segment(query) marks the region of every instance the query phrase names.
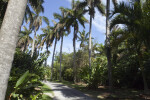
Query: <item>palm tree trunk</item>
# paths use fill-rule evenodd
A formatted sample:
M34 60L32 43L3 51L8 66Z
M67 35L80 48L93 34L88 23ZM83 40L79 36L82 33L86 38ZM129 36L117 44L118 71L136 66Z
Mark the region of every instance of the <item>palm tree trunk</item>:
M62 31L61 41L60 54L60 70L59 81L61 81L61 65L62 57L62 53L63 41L63 33Z
M23 52L25 53L27 46L27 41L26 39L24 48Z
M27 0L9 0L6 12L4 18L1 28L0 33L0 100L4 100L5 99L5 95L7 87L9 77L11 68L14 55L17 41L18 39L18 34L20 30L22 23L25 12L26 7L27 3Z
M54 59L55 53L57 41L57 37L55 40L55 43L53 53L52 60L51 73L51 82L52 80L53 75L53 71Z
M78 82L77 81L77 74L76 61L76 44L75 40L76 36L75 38L76 34L76 31L74 26L74 32L73 45L74 52L73 57L73 63L74 75L74 83Z
M45 60L45 64L44 62L45 68L47 65L47 60Z
M112 72L111 59L111 51L109 43L109 39L110 29L109 20L110 6L110 0L107 0L107 7L106 12L107 10L106 21L106 49L107 55L106 54L107 57L108 67L108 71L109 85L109 90L112 91Z
M34 51L35 41L36 35L36 31L34 31L34 36L32 46L31 57L33 57Z
M92 23L92 15L90 15L90 21L89 34L89 73L91 77L91 69L92 71L91 66L91 35Z
M148 87L145 75L144 70L144 68L142 60L143 59L142 54L140 51L140 49L138 49L137 52L138 56L139 64L141 71L144 85L144 91L145 93L148 92L149 88L148 90Z

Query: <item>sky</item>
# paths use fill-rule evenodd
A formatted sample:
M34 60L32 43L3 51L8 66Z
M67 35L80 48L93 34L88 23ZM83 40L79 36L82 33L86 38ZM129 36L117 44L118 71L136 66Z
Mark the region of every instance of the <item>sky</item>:
M44 8L44 13L40 15L46 16L50 21L50 25L53 26L52 20L55 20L53 16L53 13L57 13L61 14L60 9L58 8L62 7L67 8L71 8L71 0L45 0L45 3L43 4ZM92 37L94 38L94 42L103 43L104 43L105 39L106 25L106 17L101 15L96 9L95 17L92 24ZM65 37L64 36L63 48L63 52L69 53L73 52L73 34L72 36L73 30L71 30L71 32L69 36ZM49 58L48 56L47 64L50 65L51 65L51 61L53 53L54 46L54 42L53 45L49 48L50 54ZM60 41L58 41L56 48L56 52L60 52ZM85 24L85 31L88 32L89 30L89 24L87 24L89 23ZM79 48L80 42L76 42L76 49L77 51L80 47ZM79 29L79 31L83 32L83 28L80 24ZM89 20L89 15L87 14L85 14L85 18ZM41 27L42 28L46 27L46 25L44 22ZM103 4L106 5L106 0L102 0ZM38 31L37 34L41 34L42 32L43 31ZM117 0L118 2L123 1L128 1L126 0ZM113 9L113 6L111 2L111 9ZM43 48L43 52L44 51L47 49Z

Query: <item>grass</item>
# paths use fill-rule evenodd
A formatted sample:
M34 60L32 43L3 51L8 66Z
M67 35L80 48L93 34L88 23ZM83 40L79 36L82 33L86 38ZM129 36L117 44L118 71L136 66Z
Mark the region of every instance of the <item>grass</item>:
M42 96L42 100L51 100L53 99L49 96L44 94Z
M88 85L81 83L74 84L73 82L63 81L62 82L63 84L68 86L72 88L74 88L81 91L82 92L91 97L99 100L150 100L150 93L149 95L145 95L143 92L143 91L138 90L126 89L114 89L114 90L111 94L109 91L108 87L101 86L100 85L98 89L94 90L88 89L86 86Z

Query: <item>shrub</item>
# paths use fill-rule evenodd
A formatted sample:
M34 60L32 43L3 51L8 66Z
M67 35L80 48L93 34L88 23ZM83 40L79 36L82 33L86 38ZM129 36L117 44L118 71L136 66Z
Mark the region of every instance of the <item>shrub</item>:
M65 70L63 78L65 79L63 80L72 81L73 81L73 70L70 68L69 68Z
M18 100L30 100L28 99L36 100L36 98L40 98L42 95L42 91L41 86L42 88L42 84L39 80L39 76L38 76L34 74L29 73L29 71L26 71L18 80L17 78L17 82L13 77L10 77L9 83L10 82L16 83L15 84L11 86L9 85L8 89L9 91L7 93L6 99L12 100L16 99L15 100L17 99Z
M106 58L102 59L104 58L96 58L96 59L93 64L92 66L91 75L90 77L88 66L87 67L83 67L80 71L80 75L83 81L88 84L89 85L87 85L89 89L97 89L100 84L104 84L107 76L106 75L107 70L106 65Z

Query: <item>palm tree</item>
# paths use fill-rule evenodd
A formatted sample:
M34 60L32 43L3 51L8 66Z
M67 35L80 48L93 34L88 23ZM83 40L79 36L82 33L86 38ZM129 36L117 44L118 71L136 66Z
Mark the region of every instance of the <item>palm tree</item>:
M24 27L24 31L21 31L19 35L19 39L17 45L19 47L21 47L23 52L25 52L26 51L28 46L29 46L30 43L32 43L32 37L31 39L30 34L33 32L30 30L28 30L24 25L23 29Z
M77 35L79 27L79 22L85 29L84 23L89 21L83 16L84 14L84 13L83 9L77 9L79 10L75 9L77 6L78 2L74 3L74 0L72 2L72 9L62 9L65 13L66 11L66 17L64 18L66 26L67 29L72 26L73 28L74 26L73 39L73 43L74 53L73 58L74 60L73 61L74 75L74 82L78 81L77 80L76 78L77 68L75 62L76 64L76 43Z
M53 40L51 41L55 40L54 46L52 59L51 70L51 80L52 82L53 75L53 71L54 63L54 59L56 47L57 42L60 38L60 34L59 36L57 28L58 26L57 27L58 24L54 21L53 20L54 25L55 25L53 29L53 35L51 40Z
M30 29L32 26L32 30L34 30L34 36L33 40L31 54L31 58L33 56L35 43L36 35L36 30L37 32L39 28L42 24L42 17L38 15L35 15L33 19L33 23L30 23Z
M54 27L50 27L49 24L46 28L42 28L42 30L44 34L41 34L40 37L43 38L40 45L42 49L43 47L43 46L46 42L46 48L48 52L48 47L52 46L52 44L55 38L54 50L53 51L52 61L51 74L51 81L52 79L53 72L54 58L56 47L57 42L57 38L56 34L58 34L54 32Z
M85 31L84 29L81 33L79 30L80 37L78 34L77 38L78 36L78 41L82 42L80 43L80 47L84 47L85 46L85 42L87 42L89 40L88 35L90 33L85 33Z
M149 40L150 38L148 34L149 34L149 29L150 28L146 27L149 23L145 17L145 14L141 5L140 2L135 2L132 6L128 5L123 2L121 3L115 7L115 8L112 14L113 15L117 13L119 13L119 15L115 16L114 19L112 19L110 27L111 28L116 25L118 24L122 24L126 25L129 32L127 32L127 35L128 33L131 38L131 35L134 41L134 44L133 42L135 49L136 47L136 50L138 57L139 64L141 71L143 79L145 93L148 89L148 88L145 75L144 71L143 60L142 62L143 56L142 51L141 49L144 44L148 49L150 47L146 45L149 44ZM145 34L142 34L143 33Z
M65 29L65 23L64 18L66 17L66 13L62 10L65 8L61 7L60 8L60 9L62 13L61 15L57 13L54 13L54 18L60 21L56 24L56 26L55 30L57 30L60 35L61 40L60 51L60 70L59 81L61 81L61 69L62 55L62 51L63 43L63 39L64 35L66 35L65 31L67 31L69 35L70 31L70 29Z
M107 59L108 71L109 85L109 90L112 91L112 84L113 86L112 79L112 71L111 58L111 49L109 44L110 40L109 41L110 27L109 23L110 9L110 0L107 0L106 14L106 43L105 41L106 45L106 53ZM116 0L112 0L112 1L115 7L117 5L117 1Z
M30 25L30 29L31 27L33 31L34 29L34 36L32 46L31 56L32 58L35 48L34 50L35 46L36 32L38 31L40 26L42 25L42 23L43 19L46 23L47 24L49 24L48 18L47 18L44 16L39 16L39 14L36 15L32 14L34 15L33 20L33 24L31 20ZM37 11L37 13L38 13L38 12Z
M27 24L29 21L32 23L34 22L34 18L33 13L37 14L37 15L42 12L43 14L44 10L44 7L43 6L44 0L29 0L27 4L25 15L24 19ZM31 11L31 9L32 9L32 10Z
M20 30L25 12L26 7L27 3L27 0L9 0L9 2L7 8L2 25L0 31L0 81L1 79L0 86L0 100L4 100L7 87L8 81L8 80L10 73L12 63L15 50L17 41L17 37Z
M56 47L57 41L59 37L57 31L55 31L56 25L56 23L57 22L53 21L55 25L54 27L52 27L49 25L49 21L46 17L45 20L46 23L47 21L47 27L45 28L40 29L43 31L43 34L40 35L40 38L42 38L40 45L41 49L42 49L44 44L46 44L46 48L48 52L48 47L52 46L53 41L55 40L53 54L52 59L51 74L51 81L52 79L53 72L54 58Z
M82 2L80 2L79 6L78 4L79 8L84 8L84 10L87 6L88 8L88 10L87 10L90 16L90 21L89 25L90 23L89 30L89 62L90 76L91 74L91 50L92 52L91 47L91 36L92 22L92 18L94 18L95 12L95 8L97 8L100 13L101 14L105 14L104 7L102 3L101 4L101 0L85 0Z
M55 40L53 52L52 60L51 73L51 80L52 82L53 72L54 62L54 58L56 49L56 45L59 37L57 32L55 33L54 34L54 38Z
M52 27L50 27L49 25L45 28L40 29L43 31L43 35L42 33L40 36L42 39L40 44L41 50L46 42L46 48L48 51L48 47L52 46L53 40L53 34Z
M44 7L42 5L44 2L44 0L28 0L26 9L24 18L26 22L30 20L27 20L29 17L31 21L32 18L33 20L32 13L32 12L36 12L36 11L40 12L44 12ZM2 21L3 19L5 14L8 3L9 0L1 0L0 3L1 7L0 5L0 13L1 11L0 18L0 27L2 23Z
M55 32L57 30L57 32L59 33L61 40L61 45L60 45L60 74L59 74L59 81L61 81L61 61L62 61L62 47L63 47L63 36L65 35L63 34L64 33L64 26L62 24L64 24L62 22L64 17L64 12L61 10L62 11L62 15L58 14L58 13L54 13L54 18L57 19L60 21L56 24ZM61 8L60 8L61 9Z

